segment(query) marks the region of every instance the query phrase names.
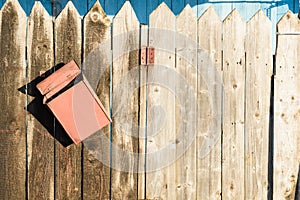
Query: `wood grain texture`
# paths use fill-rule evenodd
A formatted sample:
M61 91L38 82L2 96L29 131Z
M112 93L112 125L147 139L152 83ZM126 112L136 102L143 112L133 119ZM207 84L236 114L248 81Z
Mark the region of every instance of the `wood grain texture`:
M26 137L25 114L25 108L26 96L18 91L19 88L26 84L25 42L26 29L23 27L26 23L26 15L16 0L8 0L3 6L0 15L1 24L0 33L0 65L1 69L0 74L0 89L1 93L0 98L0 106L1 110L0 127L1 132L0 137L1 141L0 146L0 156L1 160L0 164L1 170L0 174L1 178L0 185L0 199L26 199L26 185L25 181L26 177Z
M139 98L139 148L138 177L138 199L144 199L146 194L146 189L145 185L146 181L146 149L147 123L146 125L147 119L147 87L148 89L147 82L147 75L148 69L147 71L148 66L146 65L140 65L140 86L139 93L140 91ZM141 25L140 28L140 32L141 36L140 45L142 47L148 46L148 26L146 25Z
M237 10L233 10L223 22L223 64L224 96L223 120L222 169L222 199L232 199L239 198L243 199L245 191L244 190L244 108L245 70L245 51L244 46L245 28L245 24Z
M198 131L197 144L197 197L201 199L221 199L221 120L222 98L222 34L222 22L213 8L210 6L198 20L198 44L199 48L198 53L198 122L197 127Z
M300 65L300 35L277 35L276 68L274 91L274 172L273 199L285 199L290 200L295 199L296 188L300 159L300 107ZM287 12L279 22L277 28L279 33L287 33L300 32L300 20L291 12Z
M146 178L146 199L176 199L176 187L175 183L176 177L176 167L174 163L176 155L176 143L175 110L175 98L174 94L175 90L174 74L175 70L175 16L165 3L161 3L150 15L149 29L149 46L154 47L155 49L155 54L154 65L148 68L148 79L149 83L148 90L148 111L147 122L148 126L147 135L147 146L146 167L147 171Z
M128 0L122 7L113 20L113 59L112 82L113 102L112 106L113 118L112 141L113 145L112 154L112 166L111 185L112 199L136 199L138 195L137 186L138 188L138 176L136 173L138 165L138 156L127 156L138 152L138 128L139 98L138 94L139 74L139 30L140 28L138 20Z
M110 64L111 48L110 37L111 25L110 20L106 15L98 0L96 2L84 18L84 74L93 88L95 89L100 100L108 113L110 115ZM84 141L83 168L83 199L109 199L110 195L110 167L109 169L110 151L109 141L110 139L110 126L108 125L101 130L101 134L97 133ZM95 156L99 153L101 153L101 158ZM96 135L102 139L97 138Z
M81 197L82 174L81 163L81 156L82 146L81 144L77 145L73 144L65 148L60 142L56 142L55 147L55 161L56 165L55 169L56 183L55 181L56 188L56 192L55 197L58 199L80 199ZM72 2L70 0L66 6L55 20L55 64L63 63L67 63L74 59L79 65L81 62L81 20L79 15ZM63 133L56 131L56 137Z
M269 127L270 97L271 91L272 61L271 22L261 10L247 22L246 43L246 94L245 99L246 103L245 114L245 139L246 143L245 150L245 199L267 199L268 187L268 165Z
M70 1L66 0L58 0L50 2L52 3L53 15L54 17L60 14L65 7L67 7L67 6ZM80 15L83 15L87 13L88 9L88 4L87 0L73 0L71 1L74 6L78 11Z
M31 114L27 114L27 125L28 167L28 190L29 199L54 199L54 139L37 119ZM46 71L52 68L54 64L53 35L53 23L51 18L40 2L36 2L28 19L27 56L28 54L28 80L33 80L40 75L40 71ZM42 95L34 95L35 97L28 96L28 101L34 106L27 106L31 113L36 113L40 112L41 107L45 109L47 108L42 103ZM52 120L55 118L51 118L47 120Z
M196 180L197 176L194 175L197 173L196 160L196 155L197 113L197 20L196 15L188 4L176 18L176 70L178 74L182 79L180 79L176 82L175 89L176 98L175 102L176 106L176 121L177 127L176 131L177 137L176 155L182 155L176 162L176 177L175 181L176 191L176 199L196 199L196 188L197 190Z

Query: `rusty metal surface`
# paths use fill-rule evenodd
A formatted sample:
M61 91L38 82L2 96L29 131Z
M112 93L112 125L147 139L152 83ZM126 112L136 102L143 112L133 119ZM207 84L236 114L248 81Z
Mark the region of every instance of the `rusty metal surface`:
M153 47L147 47L143 46L145 47L141 47L140 54L140 64L143 65L152 65L154 64L155 54L155 48Z
M141 51L140 53L141 57L140 60L141 64L140 62L141 65L146 65L147 64L146 60L147 62L147 47L141 47Z
M155 48L153 47L148 47L147 50L148 48L147 55L147 64L149 65L153 65L154 64L155 54Z

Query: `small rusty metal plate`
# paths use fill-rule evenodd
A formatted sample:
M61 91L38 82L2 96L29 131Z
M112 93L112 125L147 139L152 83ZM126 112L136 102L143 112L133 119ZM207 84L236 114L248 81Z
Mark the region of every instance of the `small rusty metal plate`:
M147 55L147 64L149 65L153 65L154 64L155 54L155 48L153 47L148 47L147 50L148 48Z
M142 65L146 65L147 63L147 47L143 47L141 48L140 57L141 55L140 60L140 64Z
M154 47L142 47L140 53L140 64L143 65L153 65L154 63L155 50Z

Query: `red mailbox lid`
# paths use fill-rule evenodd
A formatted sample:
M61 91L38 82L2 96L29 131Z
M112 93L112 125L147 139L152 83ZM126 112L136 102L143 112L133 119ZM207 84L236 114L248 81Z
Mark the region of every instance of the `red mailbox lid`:
M48 77L44 80L39 83L38 83L36 87L38 88L42 95L45 95L46 99L48 99L66 86L73 80L81 73L81 71L79 67L74 60L73 60L68 63L53 73Z

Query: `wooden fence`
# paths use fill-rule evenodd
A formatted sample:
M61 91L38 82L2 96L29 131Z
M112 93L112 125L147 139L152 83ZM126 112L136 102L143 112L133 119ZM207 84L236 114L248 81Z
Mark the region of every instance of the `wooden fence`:
M213 8L209 8L198 20L189 5L178 16L174 15L163 2L149 17L149 26L140 24L129 2L125 3L111 22L97 1L82 20L71 1L55 19L49 16L41 4L36 2L28 19L17 0L8 0L0 11L0 103L1 116L0 121L0 199L202 199L295 199L299 188L300 136L300 20L289 11L277 24L277 42L276 55L273 60L271 42L271 23L263 12L259 11L245 24L237 10L233 10L222 23ZM99 161L84 144L62 145L68 142L60 135L58 122L53 118L46 118L46 122L36 119L47 116L47 110L41 103L41 98L32 85L36 84L40 71L47 70L60 63L66 63L72 59L81 64L98 46L112 39L107 49L101 50L101 56L94 55L93 62L101 62L99 82L96 92L113 119L113 125L103 128L112 144L100 146L105 159L111 161L108 166ZM176 82L168 90L155 84L141 85L151 80L155 81L158 74L167 77L170 71L175 72L186 79L189 86L194 88L194 93ZM171 144L172 149L167 156L173 157L188 146L180 157L165 167L151 171L146 171L156 162L163 162L167 158L157 154L154 161L147 156ZM143 46L155 47L154 65L139 65L139 49ZM126 133L121 130L121 121L113 115L123 98L130 99L122 109L127 109L129 114L123 116L122 120L139 125L126 127ZM149 126L160 114L153 108L158 105L164 110L162 127L157 134L155 128ZM140 75L130 79L128 84L117 85L136 66ZM187 106L178 100L179 95L189 100L196 96L197 107ZM110 148L115 145L125 152L135 152L139 156L125 159L120 152ZM209 135L209 124L214 124L219 135ZM208 82L217 83L220 76L222 80L222 87L208 87ZM135 92L128 90L130 84L141 84ZM128 171L121 171L111 163L126 167ZM188 133L195 135L191 143L187 144ZM121 34L126 36L121 40L116 38ZM137 168L147 169L137 174ZM177 137L180 129L184 137ZM205 144L210 149L203 153ZM197 42L186 42L183 38ZM211 62L215 69L210 69Z

